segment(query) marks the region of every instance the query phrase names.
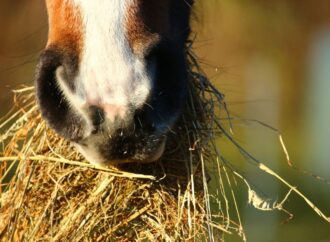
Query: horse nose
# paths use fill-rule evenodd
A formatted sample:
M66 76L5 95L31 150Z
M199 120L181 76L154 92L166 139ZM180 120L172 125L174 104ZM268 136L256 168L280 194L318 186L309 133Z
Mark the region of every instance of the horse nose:
M105 119L105 115L103 110L97 106L91 105L89 108L88 113L89 111L89 116L91 120L92 124L94 128L94 131L92 132L96 132L97 131L99 126L103 123L104 123Z

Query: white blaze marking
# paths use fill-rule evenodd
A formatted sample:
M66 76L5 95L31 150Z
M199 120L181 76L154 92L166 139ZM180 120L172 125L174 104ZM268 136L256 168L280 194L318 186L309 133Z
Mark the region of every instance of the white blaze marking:
M111 120L116 116L123 116L129 106L136 108L142 106L146 99L151 89L151 79L152 71L148 71L144 60L133 54L125 35L126 12L133 0L73 0L80 9L83 20L83 52L78 75L75 81L76 85L76 92L77 98L81 100L73 102L73 106L80 106L81 104L94 105L106 108L108 118ZM105 107L115 107L113 110Z

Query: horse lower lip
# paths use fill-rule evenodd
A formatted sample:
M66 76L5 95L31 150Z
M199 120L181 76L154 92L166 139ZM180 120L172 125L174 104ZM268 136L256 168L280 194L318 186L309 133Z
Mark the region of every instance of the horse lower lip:
M164 139L152 153L143 155L139 155L139 157L134 157L125 159L121 159L107 160L97 163L102 166L115 165L125 164L130 163L151 163L157 161L162 155L165 149L166 143L167 138L164 138Z
M165 149L166 142L166 138L165 138L152 153L143 155L138 158L136 157L131 158L133 159L122 160L124 161L120 161L117 163L151 163L157 161L162 155Z
M159 159L162 155L165 149L166 141L166 140L165 138L159 146L157 150L147 159L145 159L147 160L142 162L153 162Z

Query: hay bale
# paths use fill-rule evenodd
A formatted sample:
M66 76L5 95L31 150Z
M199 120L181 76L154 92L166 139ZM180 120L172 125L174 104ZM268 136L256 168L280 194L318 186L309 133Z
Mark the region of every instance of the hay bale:
M187 53L190 64L190 74L189 97L184 111L178 123L169 134L167 148L161 160L152 164L128 164L115 167L100 167L89 164L83 158L69 143L58 136L46 126L36 106L33 86L15 91L15 110L1 120L0 128L6 128L0 137L3 148L0 159L1 194L0 201L0 241L179 241L197 239L220 239L220 233L241 227L232 223L226 214L228 208L222 207L210 208L210 203L220 203L220 195L209 194L207 168L214 163L221 169L214 142L219 132L219 109L223 108L222 96L201 73L192 54Z

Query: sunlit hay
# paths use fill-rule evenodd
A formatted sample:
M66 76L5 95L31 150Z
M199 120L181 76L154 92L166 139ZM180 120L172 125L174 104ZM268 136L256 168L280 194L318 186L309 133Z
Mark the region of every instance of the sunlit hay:
M220 239L221 234L241 230L241 226L233 224L229 216L228 208L220 203L220 197L224 198L224 194L210 194L208 184L209 178L208 169L211 165L221 169L214 142L220 131L217 127L219 119L219 109L223 108L222 96L201 73L193 55L187 52L190 78L188 99L183 113L177 125L170 131L167 148L161 161L153 164L130 164L119 167L99 167L87 163L68 142L58 136L46 126L36 106L33 86L15 91L14 108L7 116L2 119L0 127L3 131L0 137L2 148L0 168L1 186L0 211L0 241L27 241L103 241L107 239L111 241L178 241L196 239ZM211 203L215 204L215 208L211 209ZM224 186L219 188L224 193Z
M99 167L87 163L68 142L57 136L52 130L48 129L36 106L33 87L28 87L15 91L13 109L4 117L0 119L0 142L1 146L0 163L0 241L182 241L186 240L207 241L222 241L225 234L237 234L246 242L246 237L242 225L234 188L238 186L246 186L248 191L247 202L255 208L264 211L279 210L288 214L288 220L293 216L283 207L289 196L294 193L299 196L323 219L330 222L330 218L319 209L298 189L253 156L232 137L230 120L234 119L228 115L222 94L205 78L188 46L187 53L190 79L188 100L182 115L176 126L169 133L167 148L161 160L153 164L128 164L117 167ZM215 142L220 134L226 139L252 164L264 172L274 177L288 188L286 196L278 202L260 196L242 173L220 153ZM278 136L289 165L293 166L281 135ZM269 128L278 133L275 129L255 120L248 120ZM222 124L221 120L229 121Z

